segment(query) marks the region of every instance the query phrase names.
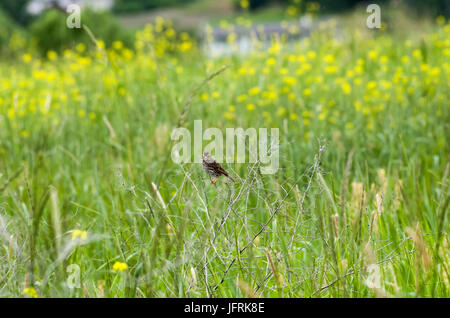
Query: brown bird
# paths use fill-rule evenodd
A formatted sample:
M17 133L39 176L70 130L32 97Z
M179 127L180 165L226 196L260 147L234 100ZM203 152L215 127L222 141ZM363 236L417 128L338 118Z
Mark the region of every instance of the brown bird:
M235 182L235 180L231 177L229 175L226 171L219 163L214 160L208 152L204 152L203 155L202 165L207 174L211 177L217 178L215 180L215 181L211 180L211 182L214 186L216 184L220 176L224 175L228 178L233 182Z

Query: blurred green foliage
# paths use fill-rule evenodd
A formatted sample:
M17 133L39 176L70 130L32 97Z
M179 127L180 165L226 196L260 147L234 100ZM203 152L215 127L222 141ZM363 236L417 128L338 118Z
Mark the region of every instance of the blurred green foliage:
M31 36L36 42L38 50L43 54L50 50L60 51L64 49L73 47L77 44L81 42L88 44L92 43L85 30L81 28L77 28L69 29L66 24L67 15L57 10L49 10L32 23L30 27ZM133 42L133 33L123 28L110 13L95 11L88 9L81 11L81 25L85 24L93 31L96 38L104 41L106 46L110 46L113 41L121 40L125 46L131 46Z
M26 35L24 30L18 25L6 14L0 9L0 56L4 56L3 57L11 55L18 50L22 48L26 45L25 40Z
M278 0L277 2L287 5L294 5L298 7L305 8L310 3L320 3L320 10L324 12L336 12L353 8L357 5L367 4L372 3L365 0L313 0L309 1L303 0ZM434 15L449 15L450 11L450 0L429 0L425 1L421 0L405 0L402 2L418 12L424 11ZM255 9L274 2L269 0L249 0L249 5L250 9ZM375 4L381 5L395 1L383 0L378 0ZM236 0L235 3L239 4L241 0Z
M19 24L24 25L29 21L30 17L26 12L26 7L29 1L30 0L1 0L0 3L0 9L1 9L10 17Z
M154 9L160 7L172 6L179 5L194 1L195 0L115 0L114 11L119 13L134 12L144 10Z

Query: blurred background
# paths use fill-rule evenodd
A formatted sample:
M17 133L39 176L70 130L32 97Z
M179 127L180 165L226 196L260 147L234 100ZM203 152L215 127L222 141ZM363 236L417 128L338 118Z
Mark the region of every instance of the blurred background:
M50 50L59 51L73 48L77 43L84 42L89 45L90 40L84 31L64 27L67 16L66 9L70 3L79 4L83 11L81 23L89 26L96 36L104 41L106 46L111 46L113 42L119 40L127 47L133 48L135 31L143 28L146 24L154 22L158 16L172 21L174 29L178 32L183 31L188 33L200 42L204 40L207 29L213 34L214 42L208 49L219 54L229 51L227 41L232 30L234 35L239 37L257 30L264 34L277 34L288 33L299 36L306 36L324 20L335 19L337 28L361 28L369 15L366 11L368 1L352 0L335 1L331 0L306 1L302 0L0 0L0 53L3 58L31 50L43 55ZM405 0L401 1L377 0L382 10L382 28L388 32L401 36L424 32L438 19L444 20L450 12L450 0ZM241 51L247 50L247 40L239 43Z

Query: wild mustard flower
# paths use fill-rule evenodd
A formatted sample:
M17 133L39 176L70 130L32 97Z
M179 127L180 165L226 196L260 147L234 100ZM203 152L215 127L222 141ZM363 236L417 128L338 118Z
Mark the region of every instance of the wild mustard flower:
M114 49L119 51L120 50L123 48L123 43L120 41L114 41L112 45L112 46Z
M58 56L56 52L52 50L51 50L47 52L47 58L52 61L56 60Z
M243 94L244 95L239 95L236 100L238 101L236 102L242 102L246 100L247 99L247 95Z
M349 95L351 92L351 87L347 82L343 82L341 85L341 87L343 91L343 92L345 95Z
M338 69L336 65L333 65L325 67L325 73L330 74L332 74L337 73Z
M249 1L247 0L242 0L240 1L240 5L243 9L247 9L249 6Z
M272 58L267 59L266 63L268 66L272 66L275 65L276 61L275 58L271 57Z
M72 233L72 240L80 239L83 240L87 239L87 232L84 230L75 229Z
M287 76L283 78L284 83L286 83L288 85L295 85L297 82L296 78L288 76Z
M22 130L21 132L21 136L24 138L28 138L29 136L29 132L26 130Z
M119 272L127 270L128 267L126 263L122 262L116 261L113 266L113 268L112 268L114 272Z
M279 116L283 116L286 112L286 108L284 107L280 107L279 109L278 107L277 114Z
M22 295L24 295L28 296L32 298L38 298L38 295L34 287L26 287L28 288L24 288L24 291L23 289Z
M441 15L439 15L436 19L437 24L440 25L444 25L446 21L445 17Z
M22 56L22 60L26 63L27 63L31 62L32 58L31 54L27 53Z
M255 95L259 94L260 91L259 87L254 87L249 90L249 95Z

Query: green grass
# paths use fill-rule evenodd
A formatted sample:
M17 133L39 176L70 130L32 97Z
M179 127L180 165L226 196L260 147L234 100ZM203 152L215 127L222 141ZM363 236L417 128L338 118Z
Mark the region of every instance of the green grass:
M194 49L176 54L166 40L148 40L148 30L140 34L145 44L131 57L123 50L83 54L72 52L53 61L33 60L0 66L0 83L5 89L0 94L0 297L21 296L25 287L33 286L39 297L235 297L255 295L270 297L449 297L448 209L449 199L449 85L448 44L449 27L440 27L417 42L394 41L385 33L373 38L350 37L336 43L326 30L314 35L309 41L247 55L208 59ZM280 127L280 169L275 175L261 175L257 164L224 164L238 183L230 184L221 179L214 188L199 164L174 164L170 158L172 129L181 125L192 130L195 119L203 119L203 127ZM69 288L72 271L67 269L72 263L80 267L80 288ZM123 273L112 270L116 261L129 265ZM74 230L87 230L87 239L73 238ZM261 91L254 96L248 91L255 86ZM379 280L378 288L370 284Z

